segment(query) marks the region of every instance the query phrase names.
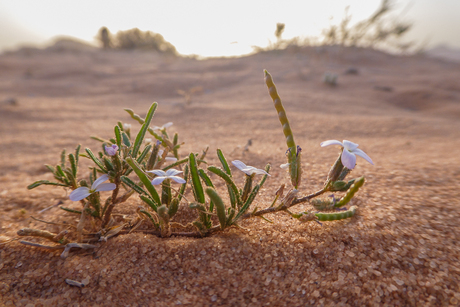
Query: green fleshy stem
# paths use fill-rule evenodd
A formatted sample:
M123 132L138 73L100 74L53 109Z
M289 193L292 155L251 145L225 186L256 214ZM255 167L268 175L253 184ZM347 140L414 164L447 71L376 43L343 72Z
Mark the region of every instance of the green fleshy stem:
M264 70L265 78L265 82L268 88L269 93L272 99L280 121L286 139L286 143L288 148L288 154L289 171L292 185L297 189L301 181L301 171L300 156L300 152L301 151L297 152L297 148L295 143L293 134L287 117L286 112L279 96L271 75L269 74L267 70Z
M171 190L170 179L166 179L162 182L162 186L161 201L163 205L164 203L167 207L171 203L172 195Z
M342 153L341 153L329 171L327 180L331 182L333 182L337 181L338 178L343 170L344 167L341 161L341 159Z
M361 187L362 187L365 181L365 178L363 177L359 177L361 178L357 178L354 183L348 190L346 194L336 203L334 207L337 208L341 207L347 204L352 198L359 189Z
M345 219L354 216L357 208L356 206L352 206L349 210L341 212L327 213L315 213L315 215L318 219L320 221L331 221Z
M250 175L245 175L245 183L241 197L241 198L244 203L247 199L250 193L251 193L253 179L255 175L254 173Z

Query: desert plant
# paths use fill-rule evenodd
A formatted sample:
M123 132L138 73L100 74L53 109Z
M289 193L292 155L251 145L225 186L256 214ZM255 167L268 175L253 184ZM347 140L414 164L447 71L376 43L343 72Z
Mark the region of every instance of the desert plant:
M281 23L277 23L275 32L276 42L269 42L268 47L253 46L254 53L285 49L292 47L296 48L299 47L317 45L333 45L363 47L378 48L386 49L391 48L401 51L405 51L414 46L414 42L401 42L401 38L412 28L412 24L408 22L402 21L394 15L395 7L392 0L382 0L378 9L368 18L358 22L354 25L350 25L352 18L348 11L349 7L346 8L344 15L339 25L331 25L322 31L322 38L308 38L294 37L290 39L283 39L282 34L285 28L285 24Z
M238 187L228 162L221 150L217 148L217 157L221 166L200 167L207 164L207 149L200 154L192 152L181 159L178 151L181 147L177 132L171 140L167 130L173 123L150 127L153 117L158 106L156 102L152 104L144 119L132 110L125 109L130 116L142 126L134 138L131 133L131 125L118 122L114 127L114 138L106 139L97 136L91 137L101 143L101 149L96 155L88 148L81 154L79 144L75 152L67 155L64 150L61 154L61 161L56 167L47 165L48 170L52 172L56 181L39 180L27 187L32 189L42 185L58 186L72 190L69 196L70 200L81 203L81 210L61 208L80 217L74 229L64 230L57 234L37 229L26 228L18 231L18 236L32 236L44 238L59 245L50 246L24 241L19 241L25 244L49 249L64 248L63 257L67 257L71 248L95 248L90 243L109 239L114 236L133 231L143 231L163 237L178 236L189 236L202 237L233 227L238 227L243 220L257 217L272 222L265 216L270 213L284 212L301 221L333 221L352 217L357 211L356 205L343 210L364 183L364 176L347 181L345 179L355 167L357 155L373 164L372 160L352 142L331 140L323 142L321 146L337 145L342 147L342 151L330 170L321 190L301 197L299 190L302 171L301 147L296 145L287 115L271 75L265 70L265 81L272 99L285 135L287 148L287 163L280 166L288 170L292 189L283 197L284 184L274 193L275 197L270 206L264 209L250 208L270 174L271 165L267 164L262 170L238 160L231 161L233 165L245 175L244 185ZM122 206L132 195L137 195L145 205L138 208L136 217L116 221L112 216L114 206ZM88 180L79 179L78 164L80 158L85 158L93 163ZM183 210L196 211L195 218L182 225L174 220L181 206ZM313 210L295 213L291 211L292 206L309 201ZM341 198L315 199L326 192L346 192ZM227 196L217 189L213 180L220 180L225 184ZM154 138L155 142L144 142L147 132ZM103 191L111 191L111 195L102 200ZM141 223L148 224L148 229L138 229ZM209 172L216 176L212 181ZM173 153L175 157L168 157L168 153ZM187 187L192 192L187 195ZM255 182L258 175L262 178ZM176 183L181 185L175 188Z
M113 47L111 34L110 33L108 29L106 27L102 27L99 31L97 37L101 44L104 49L108 49Z
M394 6L391 0L382 0L378 9L368 18L359 22L352 26L350 26L351 17L348 13L348 6L345 10L345 14L339 25L332 25L323 31L324 39L324 44L335 45L366 47L387 47L406 48L411 46L406 44L400 44L399 39L410 30L412 26L410 23L400 21L391 14L394 10Z
M157 51L158 52L171 55L178 55L176 48L172 44L165 40L161 34L148 31L142 31L137 28L117 32L114 41L114 47L118 49L137 49Z

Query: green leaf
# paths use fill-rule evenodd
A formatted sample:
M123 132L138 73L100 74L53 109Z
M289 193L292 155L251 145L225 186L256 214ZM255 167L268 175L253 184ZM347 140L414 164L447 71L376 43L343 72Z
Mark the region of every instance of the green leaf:
M65 177L65 175L63 171L61 166L60 165L56 165L56 175L59 177Z
M124 109L129 115L130 113L130 116L140 124L142 125L144 122L144 121L139 115L135 114L133 110L131 109Z
M148 211L144 210L139 210L139 212L147 216L156 228L159 228L158 222L157 224L153 217Z
M79 145L76 147L75 154L75 161L77 166L78 166L79 158L79 154L81 147L81 145Z
M206 147L205 151L204 149L200 157L198 158L197 163L198 167L202 162L206 164L207 164L204 160L206 156L209 149L209 145L208 147Z
M233 217L235 216L235 212L234 208L229 208L229 212L227 218L226 224L227 226L231 226L233 223Z
M116 143L119 148L121 148L122 139L120 127L118 125L114 127L114 131L116 138Z
M211 166L207 169L211 172L217 175L223 179L232 190L233 193L236 199L236 202L238 206L238 208L241 208L243 204L238 189L230 176L227 174L221 169L214 166Z
M203 169L199 169L198 171L199 175L203 181L206 185L206 186L214 188L214 186L211 180L208 175L207 175Z
M182 159L175 162L174 163L163 168L162 170L167 171L168 169L175 168L175 167L184 163L188 162L189 158L188 157L183 159Z
M149 145L146 146L140 155L137 159L138 164L139 163L143 163L142 162L145 158L149 152L152 147L153 146L149 144Z
M137 136L133 147L133 151L132 155L133 157L137 157L138 152L145 136L145 134L150 125L152 119L156 109L158 105L155 101L151 106L148 112L145 120L143 125L140 130Z
M63 210L68 212L77 214L81 215L82 211L75 210L61 206L59 208Z
M173 143L174 147L173 148L173 154L175 158L176 156L176 159L179 159L178 150L179 146L180 148L180 143L178 146L178 133L176 133L174 134Z
M199 169L198 171L199 175L203 181L206 185L206 186L214 188L214 186L211 180L208 176L203 169ZM209 207L209 211L212 212L214 207L214 205L213 201L211 201Z
M26 187L30 190L33 189L41 185L49 185L58 186L62 186L66 187L67 185L65 184L53 182L51 182L47 180L41 180L33 183Z
M205 202L205 199L203 189L198 172L196 160L196 157L194 153L190 153L189 158L189 165L192 182L192 186L195 198L196 201L202 204L206 203Z
M251 204L257 195L258 191L259 192L260 187L259 183L258 185L256 185L248 197L248 198L244 204L239 211L235 218L235 220L238 220L249 208Z
M55 175L56 175L56 170L53 166L49 165L45 165L46 168Z
M130 116L140 124L143 125L144 123L144 119L139 116L140 115L135 114L133 110L129 109L124 109L126 112L130 114ZM148 127L148 132L153 135L156 139L162 142L165 142L165 140L160 136L153 131L153 129L149 128Z
M268 175L263 175L263 176L259 184L259 185L261 189L263 185L268 177ZM272 165L268 164L265 166L265 170L268 174L269 173L271 166Z
M185 190L187 186L189 174L189 167L187 163L184 168L184 179L186 182L182 184L179 190L178 196L177 196L179 201L181 200L185 192ZM187 159L188 161L188 158Z
M71 185L66 176L60 165L57 165L56 168L56 174L55 178L60 181L66 184L66 186L71 186Z
M120 180L124 183L139 194L147 194L147 192L141 187L133 181L128 177L124 176L121 176Z
M65 169L66 155L66 150L64 149L61 153L61 165L60 165L62 169Z
M96 164L103 173L107 173L107 171L102 163L93 153L89 148L86 148L85 150L89 156L92 161Z
M156 202L148 196L146 195L140 195L139 197L146 203L156 212L159 204L158 203L154 203Z
M161 204L161 201L159 196L156 190L152 184L148 177L142 170L135 160L132 159L132 157L127 157L126 161L131 167L137 175L146 188L153 199L157 204Z
M65 172L67 178L70 183L71 187L72 187L76 189L77 188L77 184L76 179L73 175L71 170L69 169L67 169L63 172Z
M179 207L179 202L178 198L174 198L171 202L170 206L168 208L168 214L171 219L177 212Z
M119 127L120 131L124 131L123 124L120 120L119 122L118 120L117 125Z
M220 161L224 170L229 176L230 177L232 176L231 171L231 170L226 159L221 150L222 149L217 149L217 154ZM234 193L232 188L229 185L228 188L228 192L232 208L235 208L237 202L236 197Z
M97 170L95 166L94 168L93 166L92 171L90 174L90 185L92 185L97 178Z
M109 141L99 137L95 136L91 136L90 138L94 140L98 141L102 143L109 143Z
M123 144L129 148L131 145L131 143L128 135L127 135L123 130L122 135Z
M227 162L227 161L222 152L221 149L217 149L217 154L220 161L223 167L223 168L228 175L231 176L231 171Z
M114 171L114 167L112 163L109 158L108 158L104 156L103 159L105 165L107 170L110 171Z
M206 188L206 193L214 204L215 204L217 214L221 227L223 231L227 225L227 221L225 209L225 206L221 198L217 192L217 191L212 188Z

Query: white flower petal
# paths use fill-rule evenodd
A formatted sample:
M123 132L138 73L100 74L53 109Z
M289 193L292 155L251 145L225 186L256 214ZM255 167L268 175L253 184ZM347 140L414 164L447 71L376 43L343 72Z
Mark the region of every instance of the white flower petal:
M161 127L163 128L167 128L173 125L173 122L169 122L165 124Z
M104 174L95 181L94 182L91 187L91 191L92 190L98 189L96 188L103 182L107 181L109 178L107 174Z
M373 161L372 160L365 152L360 149L355 149L353 152L354 154L359 156L363 158L368 162L373 165L374 165Z
M356 163L356 156L352 153L347 150L343 150L342 153L341 160L343 165L349 169L351 170L355 167Z
M258 175L265 175L272 176L264 170L255 168L252 171L252 173L254 173Z
M241 170L249 176L253 174L258 174L262 175L266 174L270 176L272 176L265 171L266 170L258 169L256 168L251 166L247 166L247 167Z
M162 183L166 178L165 176L160 176L155 178L151 181L152 185L158 185Z
M166 171L166 176L168 177L177 175L182 173L183 172L175 169L170 169Z
M246 167L242 169L240 169L244 172L249 175L251 175L256 172L257 168L256 168L253 166L246 166Z
M338 145L343 147L344 146L340 141L334 140L327 140L329 141L325 141L320 144L321 147L323 147L331 145Z
M173 157L167 157L166 156L165 161L176 162L177 160L177 158Z
M280 167L281 168L286 170L289 169L290 163L284 163L286 164L281 164Z
M232 164L240 170L244 171L243 169L247 168L246 164L245 164L242 162L238 160L234 160L233 162L232 160Z
M178 183L181 183L182 184L186 182L187 181L182 178L177 176L170 176L167 178L169 178L173 180Z
M78 201L83 199L87 197L91 194L88 187L79 187L71 192L69 196L70 200L74 201Z
M352 151L356 149L359 145L355 143L351 142L347 140L343 140L343 147L347 150Z
M161 170L153 170L149 171L146 171L146 172L155 174L155 175L159 176L163 176L163 177L167 176L167 173L165 171Z
M248 166L242 162L238 160L234 160L233 162L232 160L232 164L240 170L242 171L249 176L253 174L266 174L270 176L265 170L259 169L256 168L252 166Z
M103 183L99 185L98 186L96 190L95 190L96 192L103 191L111 191L115 189L116 188L116 184L112 183Z

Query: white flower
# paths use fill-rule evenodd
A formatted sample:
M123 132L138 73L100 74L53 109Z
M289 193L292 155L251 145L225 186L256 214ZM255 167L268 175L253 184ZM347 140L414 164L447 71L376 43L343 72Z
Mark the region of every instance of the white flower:
M165 179L171 179L178 183L182 184L186 182L183 178L177 176L175 176L183 172L174 169L170 169L166 171L166 172L162 170L156 170L146 171L148 172L157 175L157 177L156 177L151 181L152 185L158 185L162 183Z
M291 163L284 163L286 164L281 164L280 167L281 168L285 170L287 170L289 168L290 164Z
M173 157L165 157L165 161L176 162L177 160L177 158ZM158 152L158 156L162 157L162 156L164 152L165 151L160 149Z
M130 130L131 126L131 124L125 123L123 124L123 128L126 132L126 130Z
M110 191L115 189L116 185L113 183L102 183L109 179L107 174L105 174L100 177L92 184L91 188L85 187L80 187L71 192L69 196L70 200L74 201L78 201L83 199L96 192L105 191Z
M169 122L160 127L158 126L154 126L151 128L155 131L156 130L163 130L173 125L173 122Z
M339 141L335 140L329 140L319 144L323 147L331 145L338 145L343 147L344 149L342 153L341 160L342 164L350 170L354 168L356 164L356 155L357 155L363 158L371 164L374 165L370 157L362 150L357 148L359 145L349 141L343 139L343 143Z
M254 168L256 167L248 166L239 160L235 160L231 162L233 163L232 164L240 170L249 175L255 174L266 175L271 176L265 170Z
M105 146L105 150L108 155L110 156L114 156L117 152L119 148L116 144L111 145L113 146Z

